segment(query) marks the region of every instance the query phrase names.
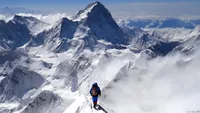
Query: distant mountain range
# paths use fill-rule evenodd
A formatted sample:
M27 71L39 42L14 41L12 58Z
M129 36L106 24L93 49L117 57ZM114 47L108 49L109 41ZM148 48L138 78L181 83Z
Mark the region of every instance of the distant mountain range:
M14 15L19 13L23 13L38 14L46 14L47 12L42 11L38 10L34 10L28 9L21 7L3 7L5 8L0 8L0 14L9 15Z
M129 19L117 20L117 23L122 26L126 26L133 27L133 26L141 28L182 28L193 29L199 25L200 25L200 19L190 19L186 20L177 18L172 18L168 17L170 18L163 18L147 19L149 18L145 19Z

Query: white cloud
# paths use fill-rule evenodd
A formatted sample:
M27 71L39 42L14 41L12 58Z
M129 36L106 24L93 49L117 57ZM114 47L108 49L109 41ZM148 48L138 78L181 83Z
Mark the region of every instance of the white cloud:
M13 18L13 16L9 16L3 15L0 14L0 20L5 20L3 21L7 22Z
M0 20L4 20L6 17L4 15L0 15Z
M107 95L105 100L101 100L104 102L106 107L114 110L118 113L136 112L139 113L186 113L190 111L197 111L200 109L199 104L200 106L199 98L200 100L200 74L199 70L200 62L200 54L199 52L191 56L187 56L177 53L174 55L169 55L165 57L160 57L150 61L140 60L136 61L135 66L131 67L133 69L127 69L126 71L122 71L121 74L127 75L122 77L119 81L110 84L110 88L104 90L103 93Z

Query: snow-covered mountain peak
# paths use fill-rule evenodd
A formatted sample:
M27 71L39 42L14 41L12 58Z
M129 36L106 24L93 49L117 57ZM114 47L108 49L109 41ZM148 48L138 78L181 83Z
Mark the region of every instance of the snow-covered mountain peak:
M83 10L79 11L77 15L75 15L73 19L63 18L56 23L52 28L48 30L48 39L54 39L58 38L63 40L68 39L78 39L82 40L83 39L86 45L94 45L93 42L97 42L97 40L103 40L109 42L113 44L127 44L127 40L128 41L125 37L124 33L122 30L116 23L112 17L109 11L99 2L95 2L90 4ZM91 41L91 44L88 43ZM87 41L90 40L89 42Z
M14 15L13 19L12 20L16 22L20 22L20 23L26 20L26 18L34 18L32 17L25 17L17 15Z
M84 20L91 16L97 16L99 18L102 14L106 15L104 14L110 14L110 13L106 8L106 7L99 2L97 2L99 1L92 3L88 5L85 9L79 11L75 16L74 21L77 21Z
M50 25L46 23L41 21L36 18L32 17L24 16L15 15L11 21L15 23L19 23L19 24L27 26L27 27L33 35L35 35L47 28L47 27Z
M128 40L125 37L125 35L121 28L119 27L113 18L111 14L106 7L99 2L95 2L90 4L83 10L79 11L75 17L74 17L73 21L77 21L82 25L80 26L85 26L90 29L91 34L97 37L96 39L99 40L104 40L113 44L127 44Z
M91 5L88 5L85 9L78 11L78 12L75 16L73 20L75 21L79 21L83 19L86 19L88 17L88 13L91 12L91 11L95 4Z
M101 10L102 11L107 10L105 11L109 12L104 5L97 1L95 2L94 2L88 5L86 5L88 6L84 9L90 11L90 13L92 13L96 10Z
M100 7L104 6L99 2L97 1L92 3L91 3L85 8L88 9L93 9L93 7L98 7L102 6Z
M43 22L36 18L29 16L23 16L15 15L12 20L13 21L18 23L27 25L28 24L32 24L30 23L35 24L41 23L46 24L48 23Z

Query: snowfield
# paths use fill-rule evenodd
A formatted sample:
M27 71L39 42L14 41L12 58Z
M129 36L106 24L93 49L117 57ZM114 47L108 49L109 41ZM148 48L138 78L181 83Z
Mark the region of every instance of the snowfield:
M200 30L197 23L191 28L179 28L179 26L170 27L171 25L159 24L164 28L154 27L148 27L140 28L126 24L116 23L111 14L100 2L95 2L88 5L84 10L80 10L75 16L69 17L63 14L43 16L26 14L16 15L6 21L0 19L0 113L130 113L187 113L199 111L200 99L200 74L199 70L200 62L200 52L199 48ZM98 102L99 106L96 110L92 106L91 96L89 94L89 89L94 82L98 83L102 92ZM161 21L166 22L167 18ZM4 16L2 18L6 20Z

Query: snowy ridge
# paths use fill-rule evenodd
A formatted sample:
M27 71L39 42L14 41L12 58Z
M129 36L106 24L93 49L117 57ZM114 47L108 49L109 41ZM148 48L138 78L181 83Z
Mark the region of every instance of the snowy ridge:
M88 17L88 13L90 13L95 6L101 3L97 2L95 2L90 4L83 10L80 10L74 18L73 21L80 21L87 18Z
M200 29L198 25L195 29L190 32L191 33L187 35L187 38L185 38L185 42L184 40L181 45L175 48L175 50L181 50L181 51L189 54L190 53L195 52L193 51L198 51L198 50L200 43L199 41L200 37Z
M93 108L92 104L91 99L88 95L88 97L86 97L82 95L81 96L77 98L74 102L74 104L73 102L69 108L68 106L68 110L67 108L63 113L117 113L112 110L107 111L101 106L98 107L100 108Z
M40 32L41 32L50 25L37 19L32 17L24 17L16 15L15 15L13 19L11 20L14 22L21 23L19 24L26 25L27 26L31 33L31 34L36 35Z

